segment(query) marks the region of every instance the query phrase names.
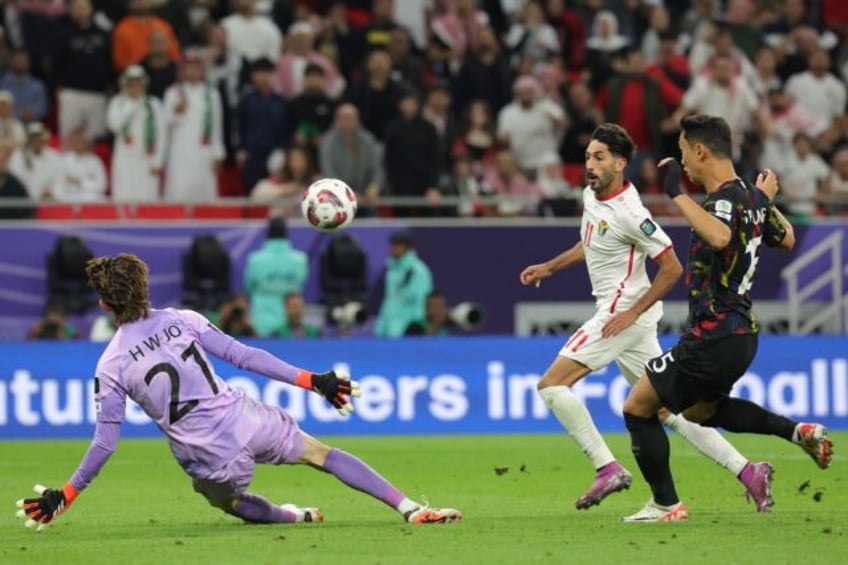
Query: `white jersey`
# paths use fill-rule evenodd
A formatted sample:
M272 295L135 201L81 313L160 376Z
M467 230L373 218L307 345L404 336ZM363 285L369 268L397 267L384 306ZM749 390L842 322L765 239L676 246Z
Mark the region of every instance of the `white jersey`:
M586 187L583 193L584 209L580 229L586 264L599 314L611 315L628 309L649 289L651 283L646 271L646 257L657 258L672 247L670 238L652 218L650 213L643 205L637 189L627 180L621 190L602 199L597 198L591 188ZM637 325L654 325L662 316L662 305L660 300L639 317Z

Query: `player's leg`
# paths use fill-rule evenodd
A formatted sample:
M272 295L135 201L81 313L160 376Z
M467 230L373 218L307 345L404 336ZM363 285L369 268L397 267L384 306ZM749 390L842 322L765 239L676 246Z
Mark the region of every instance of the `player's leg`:
M631 436L631 447L640 470L652 490L652 499L639 513L626 517L624 521L641 522L668 521L680 521L688 518L688 511L679 499L674 484L669 464L670 451L669 442L658 416L662 402L647 375L643 375L637 382L626 399L624 406L624 417L627 428Z
M601 333L605 317L597 316L582 326L562 348L558 356L546 371L538 385L539 394L561 424L591 461L596 470L596 478L592 485L576 502L577 509L585 509L598 504L608 495L629 488L632 478L629 472L617 461L595 425L585 405L573 392L572 386L594 370L607 366L618 354L640 338L642 329L635 327L629 328L616 337L604 339Z
M292 523L306 521L321 521L320 511L311 508L312 512L302 510L292 505L277 506L261 496L245 492L247 487L252 479L254 467L253 454L247 449L208 478L193 478L194 490L203 495L212 506L218 508L231 515L242 519L250 523Z
M402 492L360 459L342 450L330 447L301 431L302 450L299 462L331 474L349 487L372 496L397 511L406 521L417 524L458 522L461 518L461 513L453 509L440 509L428 508L406 497Z
M774 413L748 400L728 396L712 402L701 402L682 412L685 417L708 427L719 427L735 433L749 433L776 436L797 444L807 453L820 468L824 469L829 466L832 456L832 441L828 438L826 428L820 424L799 422Z

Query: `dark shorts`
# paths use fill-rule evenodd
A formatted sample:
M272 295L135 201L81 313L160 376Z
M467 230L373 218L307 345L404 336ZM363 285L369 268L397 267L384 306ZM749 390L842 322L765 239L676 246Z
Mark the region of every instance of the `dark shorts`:
M698 402L711 402L728 395L736 381L744 375L756 355L759 337L755 334L732 335L712 340L700 340L692 337L687 334L665 354L649 361L646 365L646 371L649 379L665 407L674 413L679 413Z

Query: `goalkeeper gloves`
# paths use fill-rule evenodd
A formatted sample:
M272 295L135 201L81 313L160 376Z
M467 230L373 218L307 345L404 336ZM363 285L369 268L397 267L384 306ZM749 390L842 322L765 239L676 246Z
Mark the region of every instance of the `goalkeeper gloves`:
M682 194L680 186L681 181L682 171L680 164L674 158L663 159L659 164L661 175L663 172L663 186L664 190L669 197L673 199Z
M40 497L18 500L16 505L19 509L16 515L20 518L27 518L24 525L28 528L38 525L37 532L45 529L49 523L63 513L80 493L68 482L61 490L48 488L37 483L33 488Z
M359 383L350 380L350 376L345 372L330 371L318 374L305 371L300 371L297 376L296 383L299 387L317 392L333 405L342 416L353 412L354 408L350 401L350 397L359 397Z

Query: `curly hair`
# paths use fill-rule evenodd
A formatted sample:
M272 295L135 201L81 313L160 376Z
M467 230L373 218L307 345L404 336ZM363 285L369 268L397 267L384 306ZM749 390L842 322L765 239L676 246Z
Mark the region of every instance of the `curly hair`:
M123 253L113 257L99 257L89 260L86 266L86 272L90 286L99 294L103 302L114 314L116 326L136 321L147 317L150 310L148 282L148 266L135 255Z

